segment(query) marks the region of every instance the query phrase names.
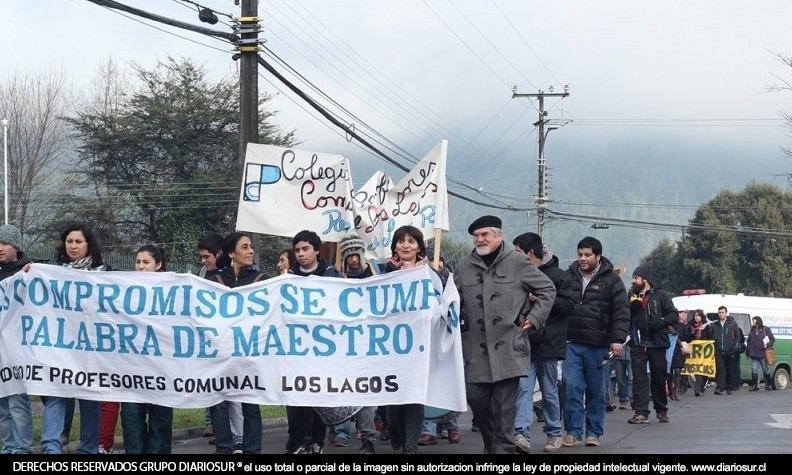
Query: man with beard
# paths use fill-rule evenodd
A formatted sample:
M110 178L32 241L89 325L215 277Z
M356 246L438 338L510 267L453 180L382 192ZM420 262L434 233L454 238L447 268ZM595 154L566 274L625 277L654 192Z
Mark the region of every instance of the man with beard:
M577 262L573 263L568 270L572 279L572 289L577 301L574 311L567 319L567 349L562 371L564 390L564 423L567 433L562 439L562 445L568 447L581 446L585 422L586 435L585 446L598 446L600 437L604 434L606 399L605 385L608 374L608 365L602 362L608 358L608 349L615 355L620 354L629 329L629 315L626 289L610 261L602 255L602 243L594 237L585 237L577 245Z
M630 330L631 367L633 374L633 407L635 414L627 421L631 424L643 424L649 422L649 406L650 395L659 422L669 422L667 411L666 375L667 371L666 350L670 346L668 327L674 325L678 319L678 313L669 295L654 286L651 280L651 273L648 268L638 266L633 273L631 291L629 299L631 321Z
M480 430L486 453L516 453L513 434L519 378L527 376L530 357L529 330L542 328L552 308L556 293L553 282L533 265L524 254L515 251L504 243L501 219L494 216L481 216L467 228L473 238L475 250L461 259L453 276L460 295L461 319L467 322L467 330L462 332L462 342L467 399ZM537 298L534 302L530 300L531 293Z

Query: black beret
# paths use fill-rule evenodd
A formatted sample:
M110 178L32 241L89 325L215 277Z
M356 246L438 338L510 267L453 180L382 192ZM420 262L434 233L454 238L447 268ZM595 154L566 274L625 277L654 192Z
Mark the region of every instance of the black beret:
M477 219L469 226L468 230L469 234L473 234L475 230L486 227L502 228L502 223L501 219L495 216L485 215Z

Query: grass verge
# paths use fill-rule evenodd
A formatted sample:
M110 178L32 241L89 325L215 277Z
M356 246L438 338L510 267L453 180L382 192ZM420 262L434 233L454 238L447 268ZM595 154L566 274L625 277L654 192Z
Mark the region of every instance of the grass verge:
M205 409L174 409L172 429L181 429L195 427L203 427L205 424ZM42 422L41 409L41 403L38 397L33 396L31 399L31 404L40 408L34 411L33 423L34 435L34 445L40 444ZM272 419L286 416L286 411L284 406L260 406L260 410L262 415L262 419ZM75 404L75 411L70 432L70 439L73 440L79 439L80 424L79 403ZM115 436L122 435L120 416L115 431Z

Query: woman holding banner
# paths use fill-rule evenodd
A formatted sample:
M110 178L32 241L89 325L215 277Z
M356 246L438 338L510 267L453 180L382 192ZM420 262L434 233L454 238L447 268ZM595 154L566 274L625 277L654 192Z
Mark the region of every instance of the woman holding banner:
M243 434L242 447L235 447L229 419L228 402L224 401L214 406L210 409L215 438L216 453L221 454L241 453L250 454L257 454L261 453L262 437L262 421L259 406L255 404L242 403L243 423ZM217 259L217 266L219 271L216 277L218 282L231 288L233 288L257 282L267 278L254 267L255 253L251 239L247 234L236 232L230 234L223 239L222 248L222 253Z
M123 402L121 406L121 417L125 454L170 454L172 445L172 430L173 408L147 403L141 403ZM166 264L163 250L157 246L151 245L144 245L136 252L135 270L147 272L166 272Z
M688 343L694 340L712 340L712 330L709 326L705 313L702 309L697 309L694 313L693 317L690 321L684 334L682 340ZM694 392L696 398L704 395L707 378L701 375L695 375Z
M67 227L60 235L61 244L56 253L56 263L61 266L90 271L102 271L106 269L98 241L92 230L83 224L76 223ZM61 454L63 443L68 443L74 409L74 399L50 396L42 397L44 405L41 446L44 453ZM80 399L80 444L76 453L87 454L97 454L99 445L100 402L96 401ZM118 415L118 403L110 403L108 417L112 424L114 430Z
M424 406L420 404L403 404L388 407L388 418L391 424L390 431L391 439L391 445L394 450L400 450L405 454L417 454L424 416ZM414 226L403 226L395 230L391 243L392 256L385 264L385 273L429 264L426 255L426 247L422 232Z

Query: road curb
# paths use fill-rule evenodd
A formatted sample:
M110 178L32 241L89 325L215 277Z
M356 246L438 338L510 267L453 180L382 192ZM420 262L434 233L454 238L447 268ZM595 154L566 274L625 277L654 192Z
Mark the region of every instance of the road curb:
M204 426L199 427L192 427L172 430L172 442L203 438ZM262 420L262 427L264 430L283 427L287 427L287 417L274 418ZM79 446L79 441L73 441L63 447L63 453L68 454L76 454ZM113 450L122 450L124 446L123 443L123 436L116 436L114 441ZM34 453L41 453L40 447L34 447Z

